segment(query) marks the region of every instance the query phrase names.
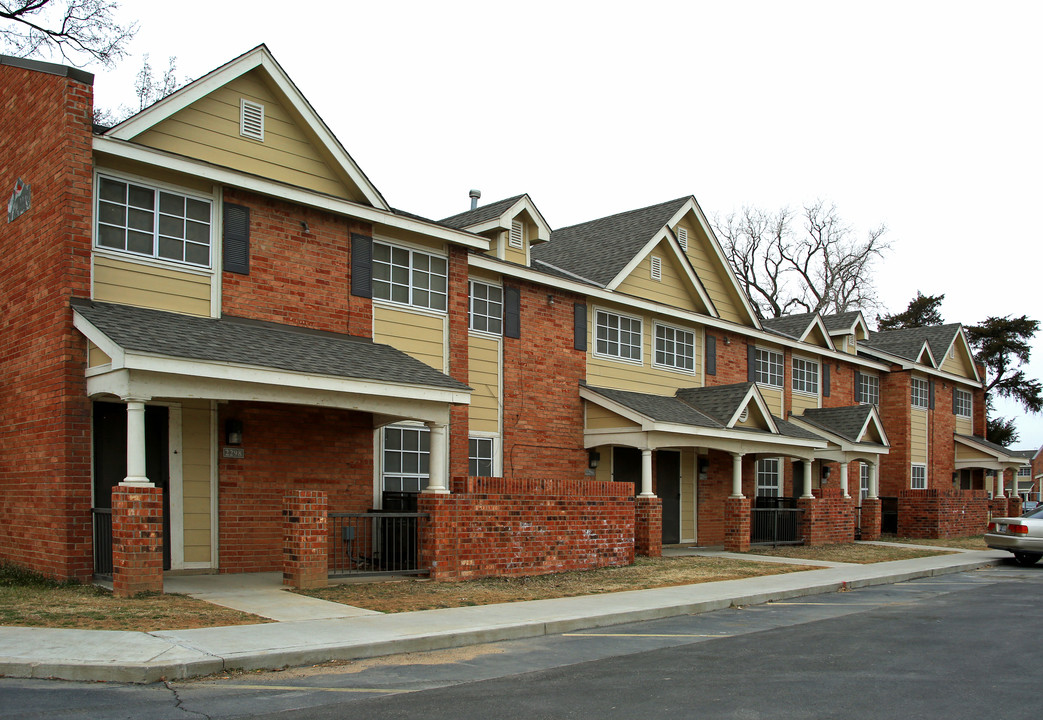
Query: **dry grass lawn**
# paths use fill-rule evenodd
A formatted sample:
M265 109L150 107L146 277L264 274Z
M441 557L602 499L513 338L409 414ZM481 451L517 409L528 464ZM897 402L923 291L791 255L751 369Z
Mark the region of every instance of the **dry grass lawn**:
M906 544L923 545L970 550L987 550L983 535L946 539L931 539L901 538L891 535L886 535L881 537L882 541Z
M846 543L820 546L779 546L774 548L758 546L751 549L750 553L768 556L802 559L810 561L820 561L865 564L884 562L951 553L941 546L936 550L863 544Z

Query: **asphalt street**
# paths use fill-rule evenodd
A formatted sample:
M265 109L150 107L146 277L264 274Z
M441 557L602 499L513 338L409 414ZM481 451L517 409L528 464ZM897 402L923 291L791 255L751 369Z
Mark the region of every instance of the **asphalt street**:
M1043 653L1031 639L1043 604L1043 565L1027 569L1008 566L761 605L545 637L276 672L235 674L185 682L138 685L0 679L0 718L134 718L142 720L176 718L410 718L621 718L650 717L753 718L1036 718Z

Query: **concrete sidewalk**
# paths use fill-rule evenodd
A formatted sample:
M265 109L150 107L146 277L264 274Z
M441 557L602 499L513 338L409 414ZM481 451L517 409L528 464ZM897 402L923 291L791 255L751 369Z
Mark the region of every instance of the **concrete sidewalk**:
M240 609L251 602L261 610L257 593L280 593L269 600L287 606L277 611L287 619L269 624L154 632L101 631L0 627L0 676L145 683L200 676L235 669L270 669L523 638L715 610L735 605L750 605L812 595L976 569L1003 562L1008 552L972 551L868 565L838 564L824 569L736 580L597 595L391 614L381 614L318 601L319 605L293 600L302 597L274 589L264 578L243 579L240 591L221 591L221 603ZM170 578L167 589L200 596L208 592L196 579ZM689 551L684 554L728 555L714 552ZM742 554L741 559L762 559Z

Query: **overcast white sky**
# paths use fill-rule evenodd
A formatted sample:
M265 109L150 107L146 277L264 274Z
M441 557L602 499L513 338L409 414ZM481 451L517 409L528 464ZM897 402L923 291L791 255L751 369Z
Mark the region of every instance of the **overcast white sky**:
M176 55L179 75L195 78L264 42L392 206L437 219L467 209L469 188L481 188L483 203L527 191L554 228L692 194L711 217L751 205L772 208L828 199L860 233L885 222L893 249L874 277L887 310L900 312L917 292L945 295L944 320L972 325L990 315L1023 315L1043 320L1038 270L1043 257L1039 212L1043 189L1042 3L1032 2L643 2L319 2L124 0L121 15L141 22L130 58L115 73L96 69L96 103L103 107L133 104L133 77L146 51L158 70ZM1018 417L1019 449L1043 446L1043 419L1001 401L999 414ZM1029 376L1043 377L1043 332L1036 338Z

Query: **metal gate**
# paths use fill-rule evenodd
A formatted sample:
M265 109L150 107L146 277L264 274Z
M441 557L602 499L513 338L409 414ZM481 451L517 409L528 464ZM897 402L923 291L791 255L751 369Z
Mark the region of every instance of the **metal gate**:
M779 497L757 497L755 507L751 509L751 545L764 545L803 544L802 527L803 510L796 507L795 498Z
M112 508L92 508L94 559L94 575L111 577L113 571L112 548Z
M374 511L369 513L329 513L328 520L332 535L330 544L329 577L388 574L409 575L427 574L428 570L420 567L418 526L420 518L428 518L427 514L419 513Z

